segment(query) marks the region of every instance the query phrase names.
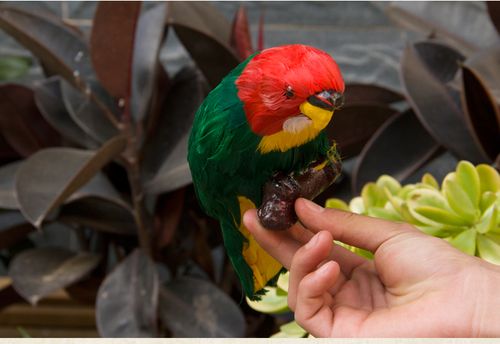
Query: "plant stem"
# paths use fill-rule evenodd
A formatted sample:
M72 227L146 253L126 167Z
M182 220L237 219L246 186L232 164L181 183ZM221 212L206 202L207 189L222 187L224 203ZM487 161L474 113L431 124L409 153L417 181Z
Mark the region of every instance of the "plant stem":
M128 140L128 145L124 154L129 182L131 189L131 197L133 209L133 213L138 231L139 244L144 253L151 257L152 256L151 237L150 233L153 222L151 216L147 211L144 202L144 192L141 177L140 165L138 157L139 155L138 142L140 142L140 136L142 133L135 127L130 111L130 105L127 100L122 117L123 128L122 131L126 136Z
M127 167L129 180L131 188L131 194L134 216L138 230L139 245L147 255L151 256L152 252L151 247L151 241L150 232L152 221L144 205L144 194L141 181L139 165L136 159L131 160L133 161L128 160L128 165Z

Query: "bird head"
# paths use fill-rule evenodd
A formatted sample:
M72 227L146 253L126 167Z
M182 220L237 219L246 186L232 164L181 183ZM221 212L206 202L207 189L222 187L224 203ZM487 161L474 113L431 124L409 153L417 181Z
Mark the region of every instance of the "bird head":
M305 45L294 44L266 49L254 57L247 65L236 82L239 97L243 104L248 123L252 131L256 134L265 137L280 135L287 139L302 138L297 145L311 139L327 126L332 117L334 111L342 105L343 101L344 83L339 68L331 56L321 50Z

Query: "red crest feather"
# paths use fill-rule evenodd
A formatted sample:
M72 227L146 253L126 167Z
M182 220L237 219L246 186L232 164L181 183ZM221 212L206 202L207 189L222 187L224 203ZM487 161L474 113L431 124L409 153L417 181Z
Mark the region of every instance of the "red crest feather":
M330 55L316 48L304 45L295 44L266 49L256 56L249 62L236 82L238 90L238 96L243 103L247 119L253 132L260 135L270 135L280 131L285 120L289 117L300 114L299 106L310 96L324 90L334 90L340 92L344 92L344 82L337 64Z

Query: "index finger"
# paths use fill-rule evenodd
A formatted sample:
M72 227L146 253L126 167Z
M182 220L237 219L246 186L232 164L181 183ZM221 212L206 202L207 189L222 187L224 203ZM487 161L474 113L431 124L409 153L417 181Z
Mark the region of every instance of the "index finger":
M330 231L335 239L344 243L371 251L373 253L379 248L381 244L400 234L411 232L421 233L414 226L370 217L330 208L326 209L308 200L300 198L295 202L295 210L301 222L310 230L314 232L318 232L324 230Z

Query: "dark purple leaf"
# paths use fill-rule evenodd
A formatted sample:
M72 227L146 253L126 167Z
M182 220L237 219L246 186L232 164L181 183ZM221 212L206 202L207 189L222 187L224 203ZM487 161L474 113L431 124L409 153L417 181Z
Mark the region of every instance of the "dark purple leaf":
M472 52L478 49L477 45L469 40L462 32L455 32L453 26L448 22L436 20L436 12L445 15L459 11L464 11L468 8L462 5L462 9L452 2L442 2L438 4L431 2L393 2L386 8L386 12L389 18L402 27L419 32L427 36L431 35L454 46L458 47L461 51L468 52Z
M413 173L402 181L403 184L410 183L417 183L421 181L424 174L429 173L439 182L440 182L444 179L446 175L455 170L459 160L453 156L450 152L446 151L443 153L438 155L427 163L423 165Z
M82 81L94 75L88 54L88 48L82 36L76 33L75 30L65 25L60 18L40 12L28 11L18 8L4 6L0 8L0 27L17 40L39 58L45 68L52 73L58 74L70 82L75 86L82 87Z
M132 236L136 235L137 231L134 218L129 208L123 207L116 203L102 198L92 197L87 197L71 202L62 206L59 213L58 220L65 223L81 225L96 230L123 235Z
M64 104L63 97L61 90L61 80L56 76L45 80L37 84L34 89L35 95L35 102L44 118L67 139L81 146L93 149L98 148L98 143L94 140L79 127L71 117Z
M132 61L136 28L141 6L141 2L124 2L122 1L110 2L103 1L98 3L94 17L92 31L90 40L91 44L91 57L94 68L99 79L108 92L117 99L122 100L122 105L126 111L130 111L130 103L132 74Z
M397 111L385 105L373 103L372 105L362 104L347 106L334 114L333 119L327 128L327 132L328 136L331 140L335 140L338 145L341 156L344 159L357 155L376 130L390 117Z
M130 204L126 201L125 201L106 176L106 175L101 172L97 172L88 182L79 189L72 194L67 200L67 202L71 202L89 197L95 198L99 198L106 201L112 202L121 207L125 209L131 210Z
M140 250L136 249L107 276L99 289L96 304L97 329L102 337L156 337L158 333L156 322L159 294L159 278L154 262Z
M500 34L500 3L496 1L486 1L487 8L490 18L498 33Z
M230 42L232 47L236 52L242 61L254 53L249 26L246 10L244 6L240 4L240 6L234 17L232 26Z
M38 109L35 103L33 90L25 86L13 84L4 84L0 86L0 129L7 142L18 152L24 156L28 156L42 148L54 146L60 144L60 136L45 120Z
M190 277L182 277L171 282L163 286L160 291L160 314L163 324L170 330L174 337L243 337L245 333L245 319L240 309L234 301L214 285L207 281Z
M0 250L8 248L13 245L22 240L30 233L35 230L35 227L27 223L27 221L21 213L17 211L0 211Z
M12 279L15 290L24 298L31 303L35 304L42 298L77 281L85 276L96 267L100 260L99 256L88 253L76 253L60 248L42 248L26 250L17 255L10 264L8 274Z
M418 50L408 45L403 54L401 64L402 71L401 76L408 100L422 124L437 142L448 149L461 159L465 159L475 163L487 161L488 159L482 151L474 142L471 134L466 126L464 117L458 103L455 99L457 95L443 83L452 73L451 71L436 75L440 68L434 65L431 69L424 63L431 60L427 57L421 57ZM442 52L445 52L434 44L430 45L420 44L420 51L430 55L434 46ZM451 61L446 58L439 58L435 63L446 61ZM444 65L443 71L448 69ZM421 49L425 45L425 50Z
M19 169L16 176L16 192L21 211L31 223L37 227L41 226L42 222L49 213L60 205L70 196L95 176L103 166L118 156L125 148L127 142L124 137L118 137L111 140L96 151L91 151L68 148L55 148L42 150L30 157Z
M94 140L100 143L102 143L117 135L119 131L110 119L113 115L109 111L107 117L104 113L108 111L108 108L104 109L97 104L94 100L87 95L83 94L66 82L62 80L61 87L62 97L67 110L69 113L72 120L89 136ZM93 90L94 94L99 91Z
M458 51L446 45L439 43L430 41L416 42L413 46L417 55L427 70L429 72L442 83L447 83L454 79L459 69L460 65L466 58Z
M346 107L347 106L363 104L375 104L388 105L392 103L402 101L404 100L404 96L401 94L381 86L368 84L351 84L346 84L346 89L344 94Z
M0 310L2 310L6 307L19 302L23 301L23 298L17 293L12 285L10 285L5 287L0 290Z
M259 18L258 35L257 51L262 51L264 48L264 10L262 10Z
M224 16L220 13L208 2L174 2L168 2L167 19L166 18L167 25L173 26L176 34L206 78L211 86L215 87L226 74L239 64L239 60L233 51L229 46L231 26Z
M185 188L181 188L181 189L160 195L156 202L154 216L155 245L158 250L168 245L172 240L178 228L184 206L184 202Z
M205 94L205 86L200 75L195 69L185 68L179 72L173 80L172 85L163 105L161 116L158 120L154 131L149 135L149 139L144 146L143 168L145 180L148 180L146 187L147 191L156 194L173 190L186 185L191 181L189 170L187 164L187 142L195 113L202 101Z
M134 47L132 66L132 90L131 107L132 115L137 122L141 121L147 113L149 105L154 93L154 87L158 80L162 67L158 58L161 45L167 31L164 24L166 16L166 3L161 3L143 12L139 18L136 29Z
M19 205L17 199L15 191L15 177L17 172L23 161L15 161L17 162L10 163L0 167L0 208L5 209L19 209Z
M366 183L375 181L381 174L388 174L401 181L411 174L435 155L439 150L439 146L420 123L414 113L410 110L392 117L381 126L367 143L360 154L359 159L353 171L352 186L354 194L358 194Z
M0 130L0 164L2 164L10 162L15 160L21 158L21 155L18 153L8 144Z
M465 61L465 65L474 71L481 79L486 87L491 93L497 103L500 104L500 43L499 43L486 49L481 50L471 56Z
M464 106L467 123L477 145L481 146L492 162L500 152L500 110L497 104L484 82L476 72L464 65L462 69L463 90L461 94Z

